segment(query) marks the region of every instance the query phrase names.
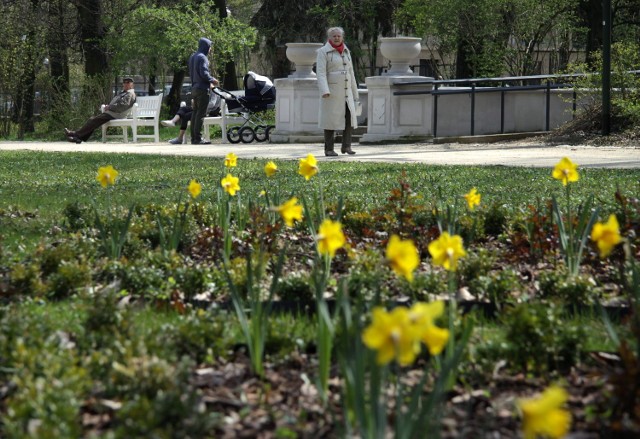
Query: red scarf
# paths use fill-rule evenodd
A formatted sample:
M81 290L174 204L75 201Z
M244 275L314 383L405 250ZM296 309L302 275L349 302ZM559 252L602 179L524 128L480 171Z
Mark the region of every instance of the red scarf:
M344 41L338 45L337 46L333 44L334 43L330 40L328 41L331 46L338 51L341 56L343 52L345 47L344 45Z

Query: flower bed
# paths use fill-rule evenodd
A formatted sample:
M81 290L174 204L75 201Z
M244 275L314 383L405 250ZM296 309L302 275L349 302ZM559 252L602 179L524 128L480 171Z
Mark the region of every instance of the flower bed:
M205 182L192 177L173 202L130 204L116 189L124 173L111 166L100 167L96 178L104 193L96 192L89 204L67 204L59 229L27 255L8 247L0 254L1 340L0 400L4 418L0 431L8 436L34 435L68 437L109 432L117 437L164 435L251 437L327 436L416 437L427 431L447 437L480 437L495 431L507 437L563 436L570 430L635 432L638 389L623 385L637 379L637 299L640 289L637 240L640 212L638 200L620 190L613 194L572 194L582 174L567 157L550 174L563 194L532 201L515 214L497 203L485 204L483 191L473 184L454 196L436 190L428 197L417 194L405 174L400 174L383 203L362 211L348 194L326 198L322 167L311 154L298 162L297 173L284 174L274 162L265 163L263 176L241 174L242 163L231 153L222 164L218 177ZM624 306L631 319L619 321L595 316L589 324L608 332L615 354L601 355L586 346L590 332L565 311L587 305L599 311L602 304ZM497 336L486 335L489 324L479 313L461 311L469 301L485 304L498 314ZM275 302L285 301L310 314L274 313ZM260 194L243 196L245 178L264 184ZM299 177L300 192L282 190L283 181ZM600 212L602 198L616 198L615 208Z

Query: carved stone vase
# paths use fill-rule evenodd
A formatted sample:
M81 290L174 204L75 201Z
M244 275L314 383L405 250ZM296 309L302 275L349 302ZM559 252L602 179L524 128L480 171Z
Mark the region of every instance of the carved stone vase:
M288 60L294 63L296 68L295 72L288 76L291 78L315 78L316 74L312 70L314 64L316 60L316 51L324 45L320 43L286 43L286 56Z
M409 67L412 60L419 56L421 49L421 39L413 37L389 37L380 39L380 51L384 57L390 61L391 66L383 76L411 76L415 74Z

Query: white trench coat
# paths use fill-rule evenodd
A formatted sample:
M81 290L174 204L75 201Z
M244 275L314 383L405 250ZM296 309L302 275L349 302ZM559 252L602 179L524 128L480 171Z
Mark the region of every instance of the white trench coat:
M354 74L350 50L345 46L342 55L327 42L323 47L317 50L316 68L317 80L320 96L319 127L326 130L343 130L345 126L345 102L349 109L351 114L351 124L353 128L357 128L357 121L355 101L359 100L357 85ZM330 97L322 99L322 95L330 92Z

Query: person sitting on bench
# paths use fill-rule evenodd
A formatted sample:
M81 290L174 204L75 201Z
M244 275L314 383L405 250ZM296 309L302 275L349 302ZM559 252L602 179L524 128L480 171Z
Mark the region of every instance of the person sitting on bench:
M110 120L124 118L136 101L136 96L134 90L134 81L130 76L123 78L123 91L116 95L109 104L104 106L102 113L89 119L82 127L75 131L64 128L65 135L68 141L79 144L83 141L87 141L95 130Z
M180 121L180 128L178 137L169 140L169 144L182 144L184 140L184 136L189 122L191 118L193 111L192 105L187 105L186 102L182 101L180 107L175 115L172 119L160 121L162 126L169 127L173 127ZM220 116L220 108L221 100L220 96L212 92L207 109L207 116Z

